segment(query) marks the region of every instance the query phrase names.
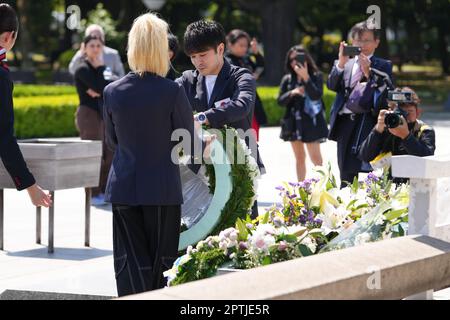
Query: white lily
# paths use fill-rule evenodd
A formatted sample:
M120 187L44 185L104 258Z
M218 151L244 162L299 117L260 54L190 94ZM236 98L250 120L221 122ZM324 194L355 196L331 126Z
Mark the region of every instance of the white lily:
M339 206L336 208L328 202L324 202L324 210L317 217L323 221L322 226L326 235L332 231L338 231L346 223L348 215L352 213L343 206Z

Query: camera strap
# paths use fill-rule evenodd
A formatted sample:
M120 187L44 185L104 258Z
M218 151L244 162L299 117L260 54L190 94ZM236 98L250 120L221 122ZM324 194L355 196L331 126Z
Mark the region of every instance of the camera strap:
M352 80L353 70L354 64L353 64L351 69L350 71L350 75L347 83L345 83L345 90L344 101L344 105L348 100L348 99L350 96L352 90L351 86ZM355 63L357 62L353 62Z
M363 113L363 118L360 124L358 131L357 138L353 146L352 147L352 153L356 155L357 153L358 155L359 151L360 146L359 146L361 138L362 131L363 127L366 117L366 113Z

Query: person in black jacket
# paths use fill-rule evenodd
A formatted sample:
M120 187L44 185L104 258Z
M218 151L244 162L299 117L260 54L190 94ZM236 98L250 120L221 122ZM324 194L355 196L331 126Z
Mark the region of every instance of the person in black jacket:
M113 215L114 265L119 297L165 287L163 272L171 267L177 257L181 222L181 205L183 201L180 173L178 165L172 157L172 152L177 145L172 139L173 133L178 129L183 130L190 137L194 137L194 124L192 110L183 88L175 82L165 78L169 67L168 43L167 34L168 26L166 22L151 13L140 16L136 19L129 34L128 45L128 62L132 71L123 78L107 86L104 91L104 114L106 133L106 143L114 152L114 157L108 180L105 199L113 204ZM184 150L186 154L193 154L188 150ZM151 36L147 31L152 30Z
M252 122L256 91L256 83L253 75L249 70L232 65L224 58L225 44L225 33L222 26L214 21L200 20L189 25L184 36L185 53L190 57L196 70L186 71L175 81L182 85L194 111L198 112L195 117L196 123L209 125L214 129L219 129L228 126L240 130L242 135L250 149L252 155L258 164L260 170L263 174L265 170L259 154L256 139L256 135L252 127ZM258 214L257 202L255 201L252 211L252 218L256 218Z
M285 115L282 121L282 129L280 137L285 141L290 141L296 158L296 168L298 181L302 181L306 178L305 151L305 145L308 152L309 156L313 164L317 166L322 166L322 157L320 147L320 143L325 142L328 134L328 130L325 117L324 105L322 101L323 89L323 81L322 76L309 53L301 46L298 45L291 48L286 55L286 68L287 74L282 78L278 100L279 105L286 107ZM305 58L305 64L299 63L296 59L298 54L304 54ZM315 101L316 109L311 108L312 101ZM306 99L309 99L311 103L307 106Z
M79 64L75 72L75 83L79 97L80 103L76 113L76 126L82 140L99 140L103 141L103 152L101 165L100 184L98 188L92 188L92 205L100 205L107 204L103 201L107 178L112 159L112 153L108 149L104 143L104 123L102 117L103 91L107 84L115 79L111 73L109 75L103 60L103 40L96 36L87 36L84 40L85 59Z
M168 35L169 47L170 68L166 78L167 78L171 80L175 80L179 75L179 74L175 69L173 65L174 60L175 60L179 50L179 44L178 37L171 33Z
M12 7L5 3L1 3L0 6L0 157L6 169L10 175L18 191L26 189L34 206L40 206L49 207L52 203L50 195L45 193L37 184L32 174L28 169L14 135L13 87L13 83L10 76L8 67L6 63L6 54L14 45L17 38L18 30L18 19L15 12Z
M251 40L247 32L239 29L234 29L228 33L226 38L227 42L227 51L225 56L230 63L239 67L245 68L252 72L256 80L258 80L264 69L264 58L259 51L256 39ZM259 141L259 129L261 125L267 124L267 118L261 99L256 91L256 96L254 114L252 121L252 127L255 131L257 141ZM249 52L250 45L252 50Z
M417 94L409 87L397 88L397 91L412 93L412 102L397 103L390 103L390 110L381 110L379 114L377 123L366 139L362 143L359 154L360 159L368 162L372 161L378 157L388 153L392 155L412 155L422 157L433 155L435 151L435 133L432 127L418 119L420 114L418 110L420 100ZM385 118L388 113L392 113L396 108L400 108L407 113L407 118L402 118L401 124L395 128L387 128L385 124ZM395 178L393 182L400 183L407 181L407 179Z

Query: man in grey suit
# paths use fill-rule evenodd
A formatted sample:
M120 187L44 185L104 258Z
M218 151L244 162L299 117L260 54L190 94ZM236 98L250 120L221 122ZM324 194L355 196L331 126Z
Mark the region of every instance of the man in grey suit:
M104 46L104 50L103 59L105 66L111 70L112 76L111 74L112 79L110 80L115 80L121 78L125 75L124 67L121 60L120 56L117 50ZM83 51L83 47L82 46L72 59L69 65L69 71L73 76L79 66L83 61L84 57ZM99 25L93 24L88 27L85 32L85 36L93 35L98 37L102 39L103 43L105 43L105 36L103 28Z

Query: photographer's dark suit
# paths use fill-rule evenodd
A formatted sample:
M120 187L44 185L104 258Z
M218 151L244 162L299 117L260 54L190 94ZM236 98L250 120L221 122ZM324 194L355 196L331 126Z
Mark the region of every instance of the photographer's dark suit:
M365 106L369 111L365 113L359 114L350 113L342 114L342 110L346 104L349 91L345 89L350 86L353 67L357 59L350 59L346 64L343 71L339 71L335 63L328 78L327 87L331 90L337 92L336 97L331 109L329 139L337 142L337 155L340 172L341 186L345 186L342 181L352 182L354 177L357 177L359 172L364 172L371 171L370 164L361 161L358 157L358 152L360 146L377 122L377 112L373 112L373 98L374 90L370 92L370 97L364 97L364 101L369 105ZM371 56L371 67L386 73L392 78L392 65L390 61ZM369 92L373 80L369 79L367 92Z
M251 72L246 69L232 65L224 59L224 64L218 76L208 104L205 78L196 70L185 71L180 78L175 81L184 87L184 88L193 110L197 112L204 112L212 128L218 129L222 128L226 125L238 129L242 129L244 132L252 128L252 120L254 108L256 91L256 82ZM264 166L260 158L258 150L251 150L253 156L256 160L261 172L264 172ZM228 98L232 101L221 107L215 107L215 103ZM257 146L254 135L251 135L252 142L246 141L249 146ZM257 208L253 208L253 217Z

